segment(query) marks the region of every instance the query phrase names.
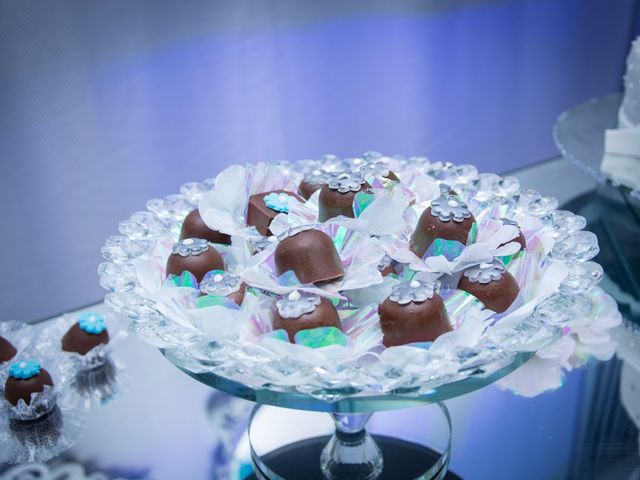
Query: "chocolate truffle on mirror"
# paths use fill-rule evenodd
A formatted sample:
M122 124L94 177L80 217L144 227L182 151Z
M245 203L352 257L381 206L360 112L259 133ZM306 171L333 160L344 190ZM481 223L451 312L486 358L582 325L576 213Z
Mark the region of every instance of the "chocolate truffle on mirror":
M503 246L511 242L515 242L519 243L521 247L521 251L526 250L526 238L520 228L517 222L507 218L501 218L500 220L504 226L505 225L514 226L518 228L519 233L518 236L508 242L503 243L499 247Z
M4 396L8 402L16 406L21 398L28 406L31 401L31 394L41 392L44 390L45 385L53 386L53 382L50 375L45 369L41 368L39 363L33 360L25 360L14 363L9 369L8 376L5 385Z
M109 336L104 319L100 314L90 312L86 312L81 315L79 319L65 334L62 339L62 350L68 352L74 352L84 356L95 347L99 345L109 343Z
M497 313L501 313L507 310L513 303L516 299L519 293L519 287L515 279L505 268L500 261L494 259L492 262L484 262L464 270L458 284L458 289L465 291L474 296L483 303L485 307Z
M294 343L294 338L296 333L301 330L312 329L320 327L335 327L341 330L341 322L337 311L332 302L328 299L312 293L304 292L295 290L289 294L277 300L273 313L273 330L283 329L287 332L290 342Z
M12 359L17 353L17 349L7 340L4 337L0 336L0 363L2 363Z
M271 235L269 227L273 219L280 213L288 213L289 209L289 202L296 200L304 203L304 199L295 193L284 190L274 190L255 194L249 197L246 218L247 225L254 226L260 234L266 236Z
M180 239L195 238L200 238L212 243L231 245L231 236L209 228L203 220L197 207L186 216L183 222L180 235Z
M321 188L319 198L319 221L323 222L329 219L342 215L347 217L354 218L353 202L355 197L358 192L367 190L371 187L359 173L342 171L344 172L335 172L330 174L327 184Z
M417 280L408 280L394 286L390 295L378 308L380 323L383 334L383 344L388 347L420 342L432 342L441 335L452 330L443 301L436 291L437 286L433 283Z
M199 287L202 294L214 296L223 296L229 298L238 305L241 305L244 299L247 287L246 283L243 282L240 276L232 273L219 270L213 270L205 275Z
M303 179L299 186L299 191L302 196L303 197L308 200L316 191L321 189L323 185L327 183L329 175L328 173L320 169L316 169L311 171L306 174Z
M198 282L202 280L206 273L212 270L224 270L224 263L222 257L206 240L197 238L183 239L173 245L172 252L167 261L166 274L171 274L179 276L185 271L189 271L195 277Z
M293 271L300 282L304 284L336 281L344 276L344 270L340 257L330 236L325 233L310 226L292 228L277 238L279 242L275 250L274 260L278 277L288 271Z
M466 205L462 200L444 194L431 202L431 206L422 213L415 230L410 240L410 248L417 256L422 258L435 239L454 240L466 245L468 241L469 233L472 229L475 219Z

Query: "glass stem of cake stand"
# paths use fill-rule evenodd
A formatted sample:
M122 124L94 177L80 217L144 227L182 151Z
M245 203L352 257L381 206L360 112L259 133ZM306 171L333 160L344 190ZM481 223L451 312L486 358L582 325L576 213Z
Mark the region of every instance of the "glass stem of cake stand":
M321 468L325 477L330 480L374 480L381 474L383 466L382 452L373 439L364 428L372 414L366 413L364 414L331 414L335 424L335 432L324 449L321 456Z

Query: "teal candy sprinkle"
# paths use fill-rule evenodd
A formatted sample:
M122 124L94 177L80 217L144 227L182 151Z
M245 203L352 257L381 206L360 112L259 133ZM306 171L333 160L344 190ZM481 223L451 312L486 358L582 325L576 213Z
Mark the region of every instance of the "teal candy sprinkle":
M278 193L272 192L267 195L263 198L265 205L269 208L275 211L283 213L288 213L289 209L289 201L291 196L285 193Z
M335 345L347 346L349 342L349 337L336 327L320 327L318 328L298 331L295 336L295 343L312 348L320 348Z
M91 312L84 312L79 318L78 322L80 329L87 333L92 334L100 334L106 330L106 325L103 316L99 314Z
M10 366L9 372L9 376L16 379L28 379L37 376L40 372L41 368L39 362L32 360L27 360L14 363Z

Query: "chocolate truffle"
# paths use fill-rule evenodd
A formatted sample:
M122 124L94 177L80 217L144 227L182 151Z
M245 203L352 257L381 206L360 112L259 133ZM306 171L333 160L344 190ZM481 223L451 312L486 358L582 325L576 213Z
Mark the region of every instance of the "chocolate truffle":
M189 271L195 277L198 282L202 280L206 273L212 270L224 270L224 263L222 257L206 240L197 238L190 238L181 240L173 245L172 252L167 261L166 274L171 274L179 276L185 271Z
M323 222L331 218L341 215L352 218L354 218L353 202L356 194L361 191L367 190L371 187L359 173L351 172L336 172L331 174L326 185L322 187L319 197L319 221Z
M442 298L436 292L436 284L417 280L404 281L393 287L391 294L379 307L380 324L383 334L383 344L388 347L418 342L432 342L441 335L452 330Z
M399 179L394 172L390 170L389 165L385 162L377 160L373 160L375 161L368 162L361 166L359 170L362 177L367 178L374 177L383 178L394 181L399 181Z
M11 359L16 355L17 351L15 347L7 340L4 337L0 336L0 363L5 362Z
M328 173L319 169L317 169L305 174L303 181L299 184L299 191L302 196L303 197L308 200L317 190L321 189L323 185L327 183L329 177Z
M204 239L212 243L231 245L231 237L228 235L210 228L206 225L202 218L198 209L196 209L190 212L184 219L179 239L198 238Z
M388 254L385 254L380 261L377 267L381 273L383 277L388 275L397 273L394 267L392 259Z
M341 324L337 310L333 304L329 299L307 292L301 292L296 290L278 300L273 311L273 330L283 329L287 332L290 342L294 343L294 338L296 333L301 330L311 329L319 327L335 327L341 330Z
M266 236L271 235L269 227L273 219L280 213L288 213L289 209L289 202L294 199L304 203L304 199L295 193L284 190L274 190L272 191L255 194L250 196L247 209L246 219L247 225L254 226L260 234Z
M202 294L214 296L224 296L234 301L237 305L241 305L245 296L247 285L242 280L240 276L232 273L219 270L214 270L207 273L200 284L200 290Z
M344 270L339 255L331 238L325 233L309 226L291 229L279 237L279 243L275 250L275 263L277 276L279 276L290 270L294 272L299 281L304 284L320 282L329 282L337 280L344 276Z
M519 243L521 247L521 251L526 250L526 239L519 226L517 222L507 218L501 218L500 220L504 226L505 225L514 226L518 228L519 233L518 236L511 240L500 245L500 247L508 243L515 242Z
M79 319L65 334L62 339L62 350L68 352L74 352L82 355L86 354L96 346L109 343L109 336L104 319L101 315L90 312L86 312L81 315Z
M468 237L474 223L475 219L464 202L450 196L444 195L431 202L431 206L424 211L420 217L415 230L410 240L410 248L417 256L422 258L427 250L436 239L454 240L466 245L468 241Z
M469 268L463 271L463 274L458 284L458 289L463 290L471 294L484 304L485 307L497 313L501 313L507 310L513 303L516 299L519 293L519 286L514 278L499 261L494 259L492 262L484 262L480 264Z
M22 399L29 405L31 401L31 394L43 391L45 385L53 386L53 382L50 375L45 369L41 368L38 362L31 360L27 360L13 363L9 370L9 375L6 381L4 394L6 399L13 405L17 405L19 400Z

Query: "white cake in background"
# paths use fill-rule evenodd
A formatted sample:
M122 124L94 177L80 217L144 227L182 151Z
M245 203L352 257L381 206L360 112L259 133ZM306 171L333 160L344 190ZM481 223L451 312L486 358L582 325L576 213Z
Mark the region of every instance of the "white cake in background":
M640 36L632 44L631 50L627 59L627 67L624 79L624 94L618 117L618 129L607 130L605 136L605 152L601 167L602 171L616 181L631 188L640 188Z

